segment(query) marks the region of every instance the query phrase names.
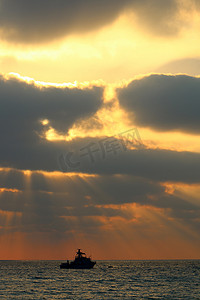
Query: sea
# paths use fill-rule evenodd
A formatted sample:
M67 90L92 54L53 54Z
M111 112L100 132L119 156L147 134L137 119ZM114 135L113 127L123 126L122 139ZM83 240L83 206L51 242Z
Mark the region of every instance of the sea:
M110 299L187 299L200 299L200 260L136 261L98 261L94 268L89 270L68 270L59 268L61 261L0 261L0 299L51 299Z

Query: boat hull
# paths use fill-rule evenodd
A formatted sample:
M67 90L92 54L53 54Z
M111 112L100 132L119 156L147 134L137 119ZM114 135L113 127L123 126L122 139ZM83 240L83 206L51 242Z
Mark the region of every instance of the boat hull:
M97 262L90 262L90 264L81 265L72 263L67 264L69 263L62 263L60 266L61 269L92 269L96 263Z

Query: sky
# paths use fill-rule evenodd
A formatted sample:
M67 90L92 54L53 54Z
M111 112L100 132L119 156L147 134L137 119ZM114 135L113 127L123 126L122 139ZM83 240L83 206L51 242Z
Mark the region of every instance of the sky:
M194 0L56 0L0 0L0 197L0 259L72 259L77 247L97 259L199 259L200 247L200 59L200 0Z

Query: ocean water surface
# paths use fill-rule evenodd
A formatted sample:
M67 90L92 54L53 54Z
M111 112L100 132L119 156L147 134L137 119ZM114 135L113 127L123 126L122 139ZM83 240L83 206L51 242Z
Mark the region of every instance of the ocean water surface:
M61 261L0 261L0 299L92 299L188 299L200 299L200 260L186 260L184 261L97 261L97 265L92 270L65 270L59 268Z

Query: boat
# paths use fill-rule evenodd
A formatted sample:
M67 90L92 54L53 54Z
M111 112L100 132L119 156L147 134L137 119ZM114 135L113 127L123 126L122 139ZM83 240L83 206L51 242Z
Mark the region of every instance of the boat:
M82 249L78 249L76 253L76 255L74 261L69 262L69 260L66 261L68 262L62 263L60 264L60 268L63 269L89 269L93 268L96 263L96 261L92 261L90 257L87 257L85 253L80 250Z

